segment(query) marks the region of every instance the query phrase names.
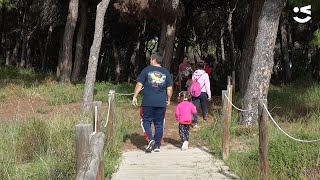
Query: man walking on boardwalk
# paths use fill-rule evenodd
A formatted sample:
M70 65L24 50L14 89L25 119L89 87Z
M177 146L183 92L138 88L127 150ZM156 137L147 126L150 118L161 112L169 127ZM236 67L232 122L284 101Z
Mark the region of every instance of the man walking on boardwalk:
M160 152L160 147L163 134L165 113L166 111L166 106L170 105L171 98L172 94L172 88L173 84L170 73L165 68L161 67L162 59L161 55L158 53L153 53L150 58L150 66L144 68L138 77L132 101L132 105L136 106L138 102L137 97L138 94L144 85L142 104L140 108L140 115L142 120L141 124L148 143L146 150L146 152L150 152L153 150L156 152ZM155 129L153 137L153 135L151 127L153 122Z

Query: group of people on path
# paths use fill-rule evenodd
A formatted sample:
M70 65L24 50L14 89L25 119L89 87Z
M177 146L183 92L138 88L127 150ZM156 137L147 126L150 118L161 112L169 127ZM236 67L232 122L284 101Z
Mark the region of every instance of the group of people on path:
M150 66L143 69L138 77L132 101L133 106L137 106L138 103L137 96L144 86L143 97L140 109L141 125L144 134L148 143L146 148L146 152L160 152L161 141L162 141L165 118L166 107L170 105L173 92L173 82L171 75L167 69L161 67L162 61L162 56L157 52L150 55ZM211 101L211 94L210 77L212 71L206 71L206 67L211 63L214 65L214 60L207 54L204 53L204 60L199 61L196 65L195 72L192 68L188 61L188 57L184 57L183 61L179 66L179 72L181 80L181 91L178 96L179 103L176 107L175 117L179 125L179 133L182 143L181 150L188 150L189 140L189 135L190 127L198 127L198 113L201 107L203 120L206 121L208 112L208 101ZM153 124L155 129L153 134L151 126ZM198 94L192 93L196 90L200 92Z

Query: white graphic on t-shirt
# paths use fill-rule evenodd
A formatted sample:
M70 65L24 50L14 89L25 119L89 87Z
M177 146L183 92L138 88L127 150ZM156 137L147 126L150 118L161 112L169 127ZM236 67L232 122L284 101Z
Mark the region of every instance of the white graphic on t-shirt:
M152 71L148 73L148 82L152 84L152 87L160 87L158 86L163 85L165 84L166 76L166 75L158 71Z

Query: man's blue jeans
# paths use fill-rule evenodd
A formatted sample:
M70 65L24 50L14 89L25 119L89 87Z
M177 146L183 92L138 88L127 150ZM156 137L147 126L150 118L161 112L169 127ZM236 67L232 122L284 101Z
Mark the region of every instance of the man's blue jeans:
M206 92L201 92L200 96L198 97L192 97L192 101L193 103L196 107L198 113L199 113L200 107L201 104L202 113L202 117L205 118L208 112L208 96ZM194 114L196 115L193 115L193 123L198 123L198 114Z
M166 109L166 107L156 107L142 106L141 109L140 113L141 113L142 122L141 124L145 135L147 140L155 140L155 145L156 147L160 147L164 129L164 121ZM152 135L152 131L151 126L153 122L155 129L154 136Z

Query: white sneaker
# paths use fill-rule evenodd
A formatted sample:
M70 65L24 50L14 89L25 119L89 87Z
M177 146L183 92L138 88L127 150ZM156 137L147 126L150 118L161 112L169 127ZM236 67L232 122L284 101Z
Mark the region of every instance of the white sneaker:
M160 152L160 147L155 147L154 150L154 152Z
M184 141L181 149L183 150L183 151L188 149L188 146L189 142L188 141Z

